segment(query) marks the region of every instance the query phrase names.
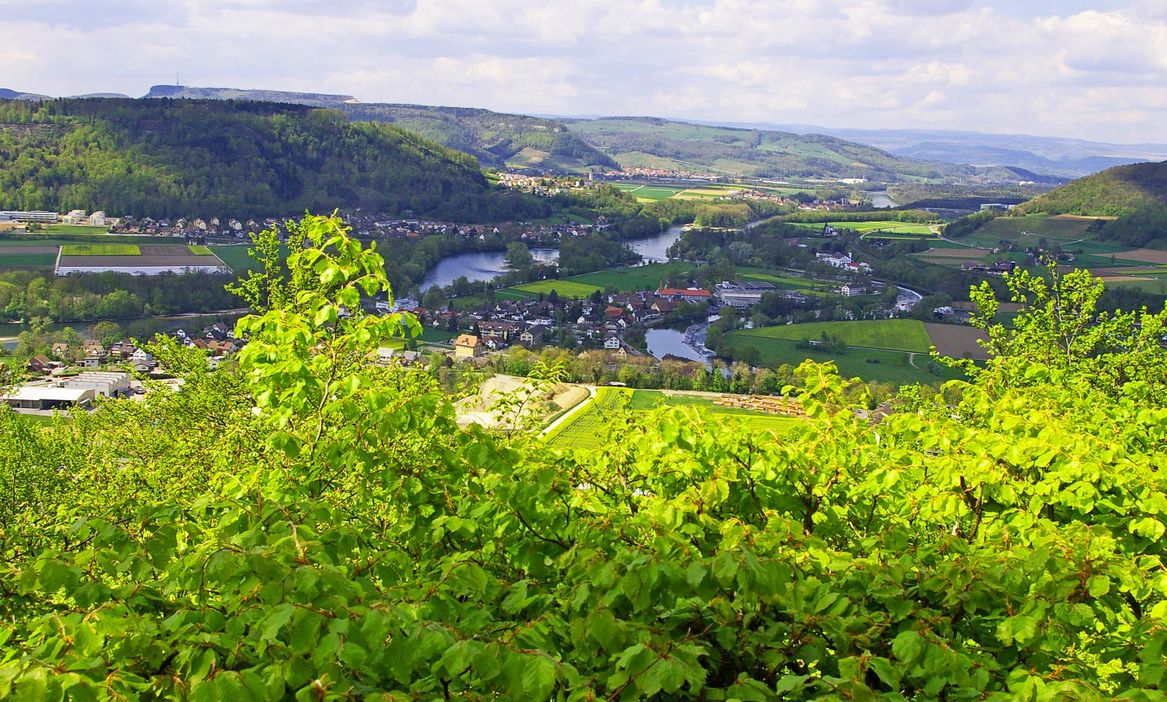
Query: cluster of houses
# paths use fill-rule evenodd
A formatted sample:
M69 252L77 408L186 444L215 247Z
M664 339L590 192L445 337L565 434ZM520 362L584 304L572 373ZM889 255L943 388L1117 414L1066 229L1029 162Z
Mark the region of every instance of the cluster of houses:
M148 352L127 339L107 345L96 339L87 339L77 345L62 342L54 343L49 354L34 355L27 362L27 370L37 378L16 388L7 395L0 396L0 400L20 411L45 411L75 406L88 407L97 396L116 397L130 395L138 386L132 386L130 371L158 376L158 361ZM214 323L198 336L189 335L180 328L172 334L186 346L203 350L207 354L210 367L215 368L226 358L240 349L246 342L236 338L228 324Z
M684 303L715 304L714 292L706 289L662 287L654 291L609 294L598 299L518 300L498 300L464 312L452 311L432 312L418 306L405 305L400 308L417 316L424 324L440 328L463 331L453 343L455 359L478 358L489 352L517 346L533 349L569 338L578 346L606 349L621 355L639 355L638 351L624 341L625 333L634 326L651 326L658 323Z
M1017 264L1012 261L1004 261L993 263L986 263L978 261L966 261L961 264L962 270L966 272L986 274L1000 277L1013 272Z
M816 259L818 262L848 273L857 274L867 274L871 272L871 266L864 262L855 262L849 254L840 252L820 252L816 252Z

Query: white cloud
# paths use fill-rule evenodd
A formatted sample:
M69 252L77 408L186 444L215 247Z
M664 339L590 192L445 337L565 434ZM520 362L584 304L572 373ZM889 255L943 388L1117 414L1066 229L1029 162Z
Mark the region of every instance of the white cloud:
M1104 1L1037 2L1028 15L1004 0L579 0L569 3L533 3L528 0L177 0L173 1L113 0L85 13L63 0L0 0L7 32L0 56L5 87L59 95L112 90L140 96L151 83L171 82L177 71L187 84L347 93L366 101L441 103L514 111L572 114L647 114L709 120L818 123L826 126L947 128L1064 135L1113 140L1167 142L1167 107L1161 86L1167 83L1167 13L1161 0L1134 0L1117 7Z

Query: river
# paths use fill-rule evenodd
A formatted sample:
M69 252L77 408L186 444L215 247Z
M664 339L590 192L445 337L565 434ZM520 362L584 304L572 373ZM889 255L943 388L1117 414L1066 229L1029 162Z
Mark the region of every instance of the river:
M462 253L444 258L428 271L420 284L420 289L424 291L435 285L442 287L450 286L457 277L464 276L471 282L488 281L507 272L504 251ZM667 262L667 249L680 237L682 226L674 226L656 235L624 242L633 250L640 254L646 262ZM531 253L537 261L548 263L558 261L559 251L553 248L531 248Z
M889 195L887 191L880 191L878 192L869 192L872 202L872 206L877 209L887 209L897 207L898 203L893 200Z
M489 251L487 252L474 252L450 256L442 259L426 273L420 284L420 289L424 291L435 285L443 288L449 286L459 277L464 276L471 282L485 281L490 280L506 272L505 251ZM531 248L530 252L537 261L545 263L558 261L559 250L552 248Z

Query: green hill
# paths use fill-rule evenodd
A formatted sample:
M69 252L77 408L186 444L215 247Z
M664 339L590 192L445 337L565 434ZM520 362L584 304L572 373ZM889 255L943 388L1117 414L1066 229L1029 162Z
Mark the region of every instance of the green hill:
M1118 166L1073 181L1020 205L1017 209L1024 213L1046 212L1053 214L1070 214L1090 216L1118 216L1131 215L1146 208L1167 205L1167 161L1156 163L1146 163Z
M718 173L735 176L862 178L893 182L911 178L937 178L973 172L973 168L902 159L875 148L823 135L803 135L776 131L723 127L641 117L612 117L592 120L564 120L568 127L591 145L608 154L625 167L637 166Z
M473 155L484 165L559 171L579 171L591 166L613 168L619 167L614 160L586 143L562 124L553 120L518 115L498 113L482 109L386 104L351 104L344 107L346 113L355 120L391 123L414 132L448 147Z
M491 189L474 160L395 126L349 122L341 112L298 105L246 102L175 100L59 100L48 102L0 101L0 209L103 209L115 214L166 217L185 215L282 216L317 210L362 208L379 212L482 219L539 216L544 208L526 197Z

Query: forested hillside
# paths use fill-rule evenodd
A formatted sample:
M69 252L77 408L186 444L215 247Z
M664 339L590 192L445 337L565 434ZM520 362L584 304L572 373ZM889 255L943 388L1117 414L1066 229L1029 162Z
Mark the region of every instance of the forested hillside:
M618 168L617 163L579 138L558 121L526 116L497 113L481 109L381 104L354 104L343 107L353 120L393 123L449 147L475 156L485 166L503 166L564 171L582 170L589 166Z
M613 117L600 119L564 120L568 127L585 141L611 156L623 166L638 166L702 172L709 171L731 175L782 177L789 176L855 178L896 181L908 176L940 177L973 170L963 167L898 158L876 148L821 135L801 135L785 132L712 126L641 117Z
M339 316L385 284L381 257L347 238L336 220L309 219L289 259L291 278L256 276L240 290L257 312L239 323L250 342L233 363L212 372L199 352L164 345L153 350L185 385L40 425L0 408L0 699L367 700L446 699L596 700L1023 699L1160 699L1167 680L1166 498L1167 384L1163 314L1098 315L1101 282L1080 271L1048 281L1023 274L1007 281L1023 304L1015 328L990 327L991 360L935 397L918 388L901 394L891 415L874 425L854 412L832 367L807 363L798 372L809 420L782 441L685 410L617 415L610 434L591 452L563 452L525 434L498 435L456 427L453 410L426 369L370 364L378 345L417 323L401 317ZM988 288L975 292L982 324L997 311Z
M249 102L167 100L59 100L48 102L0 101L0 209L104 210L112 214L164 217L189 216L286 216L313 210L361 208L386 213L407 212L459 220L483 220L544 215L546 207L520 195L491 190L472 158L390 125L349 122L342 113L300 106Z
M1054 214L1070 214L1092 216L1119 216L1132 214L1147 207L1167 205L1167 161L1156 163L1146 163L1118 166L1073 181L1025 203L1017 208L1020 213L1044 212Z

